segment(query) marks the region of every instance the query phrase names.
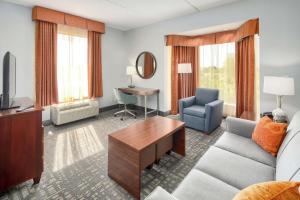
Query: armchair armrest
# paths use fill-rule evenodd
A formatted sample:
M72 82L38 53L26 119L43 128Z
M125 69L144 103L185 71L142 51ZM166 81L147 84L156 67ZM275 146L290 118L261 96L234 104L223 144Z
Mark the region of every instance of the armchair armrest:
M223 107L224 101L222 100L216 100L205 105L205 112L206 116L205 123L205 131L209 133L219 126L222 122L223 114Z
M180 105L184 108L192 106L195 102L195 96L191 96L191 97L184 98L179 100L179 107Z
M252 136L252 134L256 125L256 122L248 120L237 118L231 117L227 117L226 120L226 129L228 132L236 134L247 138L251 138Z
M169 193L165 190L159 186L149 194L145 199L146 200L176 200L178 199L173 196L173 195Z
M195 96L191 96L193 97L184 98L179 100L179 112L181 121L183 121L183 109L191 106L195 103L195 98L196 100Z
M209 107L214 108L221 106L223 107L223 105L224 101L222 100L216 100L207 104L205 104L205 109L208 109Z

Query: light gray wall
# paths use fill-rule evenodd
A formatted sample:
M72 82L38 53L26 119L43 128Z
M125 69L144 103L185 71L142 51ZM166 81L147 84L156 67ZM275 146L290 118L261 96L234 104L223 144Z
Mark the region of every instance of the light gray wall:
M113 93L113 88L122 87L126 87L127 83L126 70L126 58L125 43L124 32L114 29L106 27L106 32L102 38L102 55L103 89L103 98L100 98L100 103L101 107L112 105L117 103L115 100Z
M3 57L6 52L9 51L16 56L17 60L17 69L16 73L17 81L16 79L17 94L15 94L19 97L26 96L33 98L35 92L33 87L35 79L34 78L34 66L35 32L35 28L34 23L31 19L31 12L29 8L18 6L11 4L0 2L0 65L0 93L2 93L2 77Z
M167 95L169 89L167 83L168 76L167 72L164 36L168 34L177 33L202 28L246 20L259 17L260 21L260 62L261 86L264 75L288 75L295 78L296 92L296 96L286 97L284 101L283 107L291 116L295 111L300 109L300 42L299 38L300 32L300 0L244 0L239 2L216 8L211 9L191 15L177 18L150 25L145 27L132 30L126 32L127 51L128 55L127 64L133 63L139 53L144 50L151 51L156 57L158 64L158 69L153 79L147 80L136 79L136 85L147 87L159 87L162 91L162 98L161 107L164 112L170 109L170 105ZM261 111L269 111L275 108L276 100L275 96L264 94L261 92ZM154 106L154 101L151 105Z
M168 98L169 86L167 83L169 74L166 65L166 54L164 36L168 34L177 33L217 25L241 21L258 17L260 18L260 48L261 86L264 75L288 75L295 78L296 96L286 97L283 104L284 109L291 115L296 111L300 109L300 90L299 86L300 70L300 41L298 38L300 34L300 23L299 18L300 0L243 0L243 1L197 13L192 15L181 17L125 32L119 31L111 28L107 28L107 33L103 36L102 47L104 97L100 99L100 107L111 105L116 103L113 98L112 89L115 87L121 87L127 85L128 81L125 75L125 69L127 65L134 65L136 58L141 51L151 51L156 57L158 64L158 68L154 77L148 80L141 79L135 75L134 79L134 83L138 86L157 88L161 89L160 102L160 107L162 111L166 111L170 109L170 103ZM5 52L9 50L17 57L17 96L23 96L34 97L34 23L31 19L31 10L32 9L8 3L0 2L0 75L0 88L2 88L2 59ZM275 96L261 93L261 105L262 111L272 110L276 106ZM45 110L43 119L49 119L49 113ZM151 107L155 108L155 97L151 101Z
M17 97L23 97L25 96L34 99L35 95L34 83L35 79L34 74L35 52L35 25L31 18L31 8L21 6L0 1L0 67L0 93L2 93L2 67L3 57L6 51L10 51L17 57ZM103 86L104 94L103 98L100 98L100 107L112 105L116 103L113 97L113 93L112 88L126 85L125 66L126 60L124 38L124 32L112 28L106 27L106 32L103 36L102 41L102 53L103 75ZM48 120L50 116L48 107L43 113L43 120Z

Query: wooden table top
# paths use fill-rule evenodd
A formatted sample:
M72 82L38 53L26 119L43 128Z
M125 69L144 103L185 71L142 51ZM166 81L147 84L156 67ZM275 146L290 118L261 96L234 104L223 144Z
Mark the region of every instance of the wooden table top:
M118 89L125 93L128 93L137 95L141 95L145 96L152 95L159 92L159 89L147 88L133 87L135 88L120 88Z
M134 124L126 128L117 131L109 135L109 136L121 142L126 144L131 147L136 151L140 151L145 148L161 139L170 135L184 127L184 122L179 121L164 117L159 116L155 116L143 121Z

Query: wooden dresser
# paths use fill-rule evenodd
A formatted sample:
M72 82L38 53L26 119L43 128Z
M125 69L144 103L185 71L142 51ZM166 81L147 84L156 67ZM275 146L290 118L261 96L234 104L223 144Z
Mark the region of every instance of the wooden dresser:
M42 108L38 107L36 107L20 112L16 112L16 109L4 110L0 110L0 193L11 187L21 183L30 179L33 179L35 184L39 182L43 171L43 137L42 114ZM32 104L32 101L28 98L19 98L17 101L19 105L23 105Z

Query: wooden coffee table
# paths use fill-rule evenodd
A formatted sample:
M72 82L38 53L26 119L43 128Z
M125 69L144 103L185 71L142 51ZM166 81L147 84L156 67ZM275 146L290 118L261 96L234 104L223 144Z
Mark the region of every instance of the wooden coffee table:
M128 127L115 132L108 136L108 175L118 183L136 198L140 200L141 178L141 174L142 170L156 162L166 153L170 151L173 151L185 157L185 127L183 122L164 117L156 116L141 122L139 122Z

